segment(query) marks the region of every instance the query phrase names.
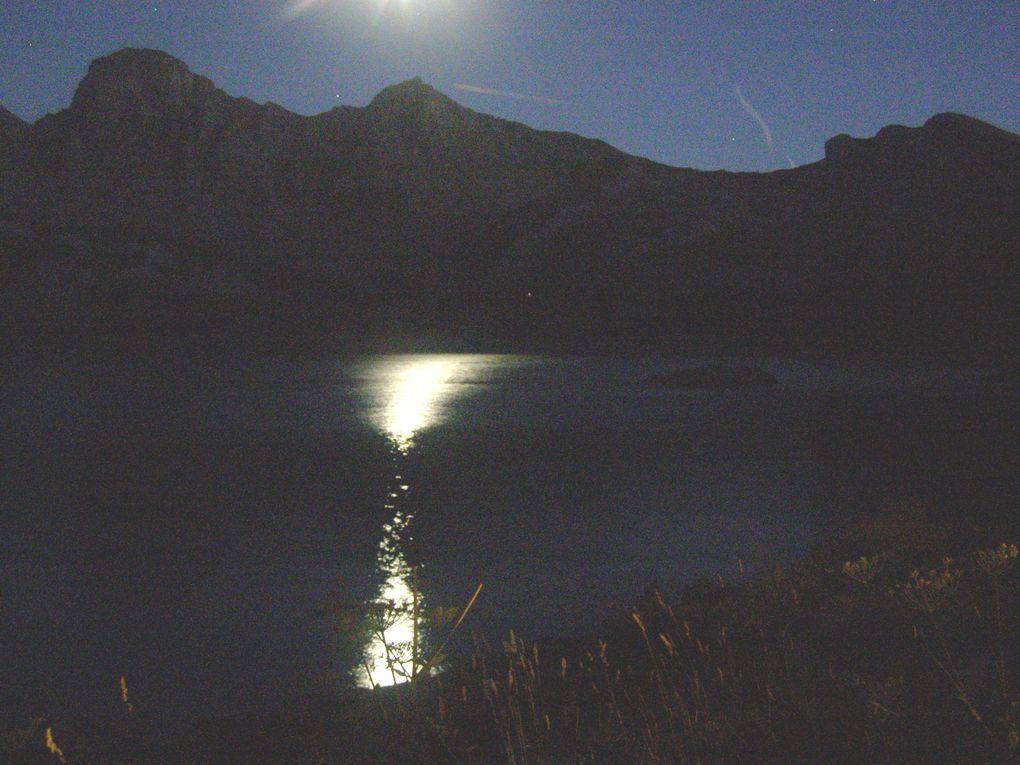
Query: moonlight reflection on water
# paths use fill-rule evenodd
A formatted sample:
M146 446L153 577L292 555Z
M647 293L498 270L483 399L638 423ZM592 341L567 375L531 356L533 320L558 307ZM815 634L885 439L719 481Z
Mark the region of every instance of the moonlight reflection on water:
M438 410L443 398L448 397L451 387L449 382L460 365L455 358L425 358L419 361L410 361L395 371L389 387L390 397L385 412L385 430L398 452L405 453L411 448L415 434L438 417Z
M407 679L412 672L414 631L414 605L413 566L407 561L403 543L411 540L414 515L407 501L410 488L403 476L406 459L415 445L414 438L418 432L442 421L445 407L471 388L464 379L469 372L484 370L498 363L498 357L449 355L445 356L414 356L389 359L369 370L376 382L383 404L378 423L392 445L394 471L387 490L385 508L394 515L382 528L383 534L377 554L377 569L383 581L373 616L373 633L365 652L365 665L358 673L358 683L364 687L393 685Z

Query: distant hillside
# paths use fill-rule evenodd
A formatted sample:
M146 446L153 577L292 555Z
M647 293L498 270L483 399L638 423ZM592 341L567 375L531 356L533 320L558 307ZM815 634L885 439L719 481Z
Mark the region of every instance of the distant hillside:
M769 174L706 172L662 166L572 134L543 132L466 109L417 79L386 88L365 108L342 107L310 118L226 94L164 52L126 49L93 62L68 108L29 125L0 110L0 275L6 332L84 342L102 335L145 343L160 338L268 338L271 343L358 345L378 343L607 349L724 347L826 353L897 349L994 351L1015 347L1020 303L1020 137L962 115L938 114L920 128L886 127L871 139L832 138L821 163Z

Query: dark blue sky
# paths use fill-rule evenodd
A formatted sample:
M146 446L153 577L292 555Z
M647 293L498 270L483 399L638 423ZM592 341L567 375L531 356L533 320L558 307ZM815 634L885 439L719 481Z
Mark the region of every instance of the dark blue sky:
M67 0L4 0L0 6L0 103L29 121L66 106L91 59L125 46L163 48L233 95L273 101L301 114L317 113L340 103L361 106L385 86L417 75L468 107L546 129L568 130L604 140L624 150L671 164L705 169L762 170L820 159L825 139L841 132L869 136L886 123L919 124L938 111L960 111L1020 133L1020 3L1016 0L904 0L704 2L521 0L155 0L151 2Z

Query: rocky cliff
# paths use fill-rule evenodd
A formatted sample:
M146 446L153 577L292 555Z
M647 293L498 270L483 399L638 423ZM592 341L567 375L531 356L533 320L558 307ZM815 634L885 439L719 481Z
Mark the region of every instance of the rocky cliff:
M1020 137L961 115L937 115L920 128L888 127L869 140L838 136L827 142L825 159L811 166L766 174L711 173L665 167L575 135L540 131L466 109L417 79L389 87L363 108L342 107L310 118L227 94L159 50L124 50L93 62L68 108L30 126L0 110L0 263L8 331L91 335L240 336L431 339L435 343L632 347L712 344L827 352L881 342L892 346L999 345L1015 330L1020 279L1016 260L1020 211Z

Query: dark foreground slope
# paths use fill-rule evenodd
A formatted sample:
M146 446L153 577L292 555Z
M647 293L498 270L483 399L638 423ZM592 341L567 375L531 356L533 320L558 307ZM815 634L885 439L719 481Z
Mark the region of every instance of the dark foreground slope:
M596 637L528 642L510 633L500 646L462 640L451 653L447 670L436 677L421 676L414 684L372 691L339 686L281 712L237 713L171 730L160 711L127 705L112 718L22 715L16 730L0 730L0 754L15 765L53 763L45 732L70 762L245 765L368 764L400 762L418 765L529 763L552 765L595 763L603 765L762 763L1014 763L1020 761L1020 644L1012 637L1020 627L1020 564L1016 522L982 524L909 503L842 530L787 570L766 561L758 568L688 585L677 597L651 585L633 607L612 610Z
M887 127L872 139L833 138L818 164L768 174L709 172L664 167L575 135L540 131L465 109L417 79L386 88L365 108L342 107L310 118L228 95L166 53L126 49L92 63L69 108L29 126L6 112L0 113L0 246L4 332L81 343L102 337L148 344L162 339L264 339L298 346L404 340L436 345L684 348L708 345L826 353L880 348L1001 350L1015 346L1020 289L1020 137L961 115L939 114L919 128Z

